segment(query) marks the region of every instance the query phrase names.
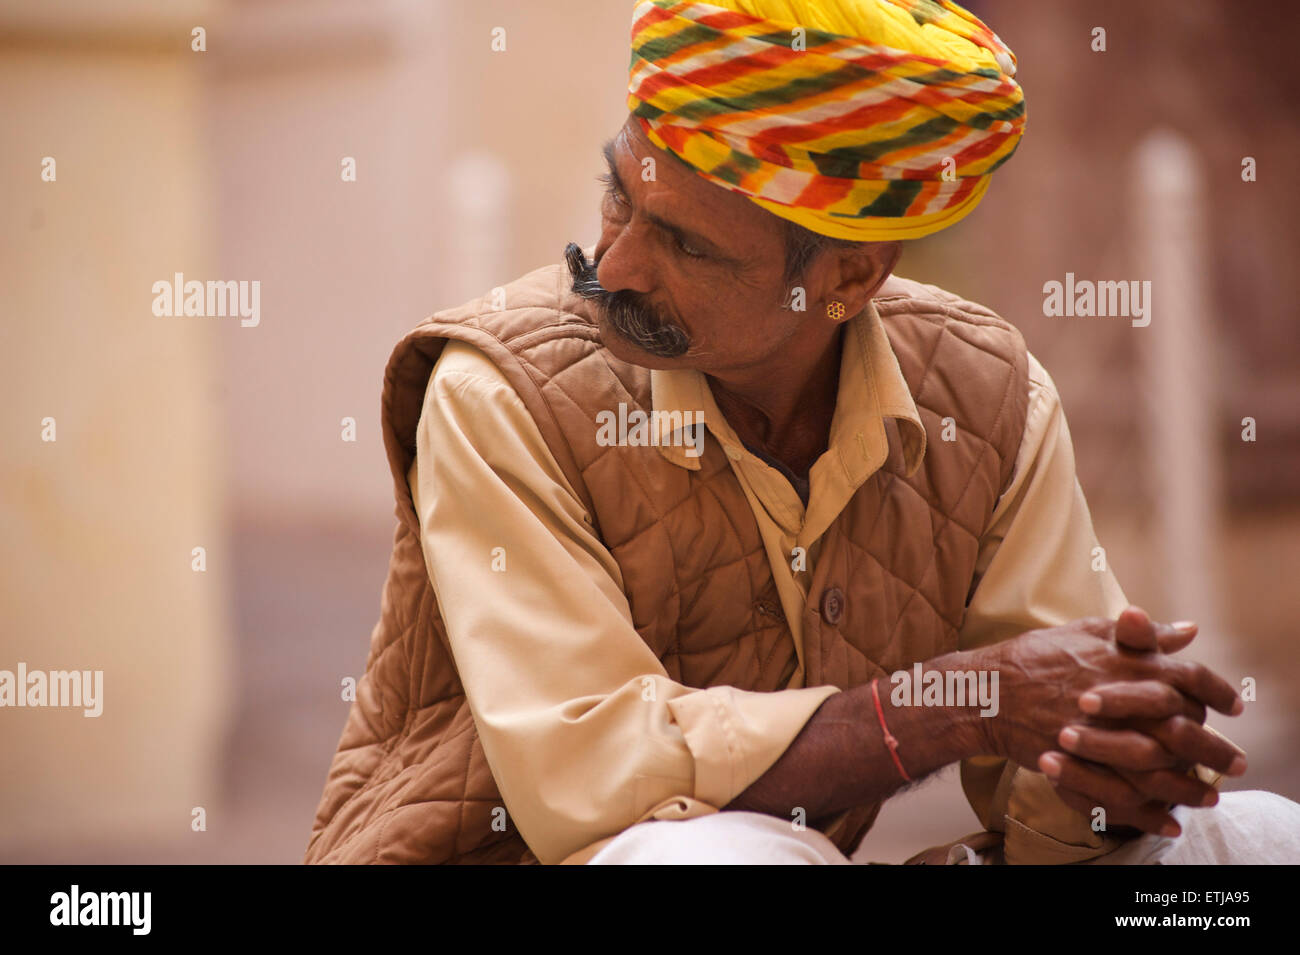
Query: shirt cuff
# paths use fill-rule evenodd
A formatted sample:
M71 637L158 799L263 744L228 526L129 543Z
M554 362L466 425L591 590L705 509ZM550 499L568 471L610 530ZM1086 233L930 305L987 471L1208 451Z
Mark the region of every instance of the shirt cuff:
M840 691L837 687L828 685L775 692L744 691L730 686L716 686L669 700L667 705L682 734L694 760L694 799L721 809L726 806L766 772L782 755L815 712L828 697Z

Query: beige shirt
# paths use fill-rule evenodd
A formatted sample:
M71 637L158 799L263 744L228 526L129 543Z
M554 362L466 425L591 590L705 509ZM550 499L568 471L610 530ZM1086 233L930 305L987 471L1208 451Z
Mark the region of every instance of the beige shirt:
M854 493L888 456L884 417L896 417L909 467L914 471L925 452L926 434L875 307L869 306L847 327L829 447L811 469L808 508L784 476L747 450L720 414L703 375L694 371L651 372L654 410L703 412L710 440L720 441L755 513L800 661L788 689L769 693L719 687L700 689L675 683L635 631L617 565L516 392L492 362L473 346L450 341L434 367L417 431L417 456L408 475L421 525L424 554L457 666L487 758L513 824L543 863L585 861L610 837L645 819L682 819L719 810L761 776L780 756L835 686L803 687L802 617L820 538ZM1028 417L1011 484L999 501L980 540L975 589L959 638L964 650L1086 616L1116 617L1128 602L1098 548L1087 505L1077 480L1068 428L1052 378L1030 355ZM1021 862L1074 861L1108 851L1081 815L1061 803L1042 774L1023 769L1001 776L1002 760L967 761L983 769L968 796L980 817L1007 831L1007 855ZM701 466L684 448L660 441L659 452L686 469Z

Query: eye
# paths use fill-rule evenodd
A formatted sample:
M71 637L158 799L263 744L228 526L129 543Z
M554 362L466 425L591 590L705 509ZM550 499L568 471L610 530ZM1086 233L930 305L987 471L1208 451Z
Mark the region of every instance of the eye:
M620 211L621 213L625 213L628 208L628 204L613 186L606 189L604 196L605 200Z
M611 199L617 204L622 205L626 205L612 177L607 173L603 173L596 177L598 182L605 186L604 194L607 199Z
M680 251L689 258L701 260L709 258L708 254L703 252L684 242L680 237L675 237L675 244Z

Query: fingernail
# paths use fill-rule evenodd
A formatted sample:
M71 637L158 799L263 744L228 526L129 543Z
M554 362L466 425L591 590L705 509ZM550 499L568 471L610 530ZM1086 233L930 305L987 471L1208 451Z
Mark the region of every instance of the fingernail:
M1160 834L1163 836L1173 838L1179 836L1181 831L1177 825L1173 823L1167 823L1162 828Z
M1228 775L1233 776L1243 775L1246 770L1247 762L1244 755L1238 755L1233 760L1228 771Z
M1204 797L1200 805L1203 807L1209 807L1215 805L1218 801L1218 796L1217 792L1211 792Z
M1059 739L1062 745L1068 749L1075 749L1080 737L1078 731L1071 727L1066 727L1059 733Z
M1102 707L1102 698L1097 693L1087 692L1079 697L1079 707L1083 712L1091 714L1099 713Z
M1060 776L1062 767L1059 758L1055 754L1047 753L1040 757L1039 763L1039 767L1048 778L1052 779L1056 779Z
M1194 621L1186 620L1170 623L1170 625L1173 629L1181 633L1186 633L1195 629L1197 625Z

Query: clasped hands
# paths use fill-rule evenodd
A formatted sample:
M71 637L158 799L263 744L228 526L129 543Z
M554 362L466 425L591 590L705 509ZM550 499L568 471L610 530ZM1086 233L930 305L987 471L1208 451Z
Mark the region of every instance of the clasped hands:
M1204 727L1207 707L1228 715L1240 715L1245 706L1233 687L1203 665L1171 656L1189 644L1198 632L1195 623L1159 624L1137 607L1129 607L1114 621L1090 617L1057 627L1033 631L974 652L981 664L1000 671L1001 707L997 716L983 721L988 750L1024 766L1036 766L1049 778L1063 802L1091 818L1096 806L1105 809L1107 831L1129 829L1172 837L1181 832L1170 811L1174 804L1203 807L1217 803L1217 791L1190 772L1197 762L1232 777L1246 772L1245 754Z

